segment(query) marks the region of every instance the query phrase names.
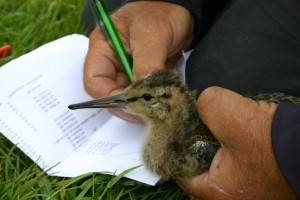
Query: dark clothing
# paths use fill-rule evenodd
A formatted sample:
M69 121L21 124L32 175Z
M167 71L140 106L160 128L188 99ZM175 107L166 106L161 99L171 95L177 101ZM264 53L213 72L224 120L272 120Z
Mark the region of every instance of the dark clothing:
M238 0L233 2L223 11L207 33L201 40L196 47L187 64L187 79L189 86L193 89L197 89L199 93L209 86L218 85L245 95L255 94L259 91L270 92L282 92L300 97L300 12L297 10L285 10L278 14L274 10L278 10L279 7L288 9L290 5L277 5L274 0ZM300 0L287 0L290 2L294 1L294 4L300 3ZM290 22L291 18L295 21ZM283 16L287 16L282 20ZM300 4L297 9L300 9ZM295 16L291 17L292 13ZM290 7L296 7L296 5Z
M299 174L300 166L299 162L300 160L299 146L300 138L300 107L288 102L284 102L279 104L276 110L273 121L272 128L272 142L278 164L283 174L295 192L299 195L300 187L299 181L300 179L300 172Z
M246 95L253 95L259 92L283 92L290 95L300 97L300 0L242 0L230 1L227 5L223 5L223 9L217 16L216 13L208 15L203 14L205 9L205 3L195 11L196 4L190 8L186 6L186 0L175 0L172 2L181 4L185 2L185 6L193 13L198 26L204 23L200 21L207 18L210 23L205 26L196 28L202 38L198 38L200 41L196 44L195 49L188 61L186 71L186 79L191 89L197 89L199 94L208 86L220 86L237 92ZM274 117L272 127L272 143L275 156L281 170L286 179L296 193L300 196L300 106L285 102L279 104ZM198 2L195 0L190 0L189 2Z

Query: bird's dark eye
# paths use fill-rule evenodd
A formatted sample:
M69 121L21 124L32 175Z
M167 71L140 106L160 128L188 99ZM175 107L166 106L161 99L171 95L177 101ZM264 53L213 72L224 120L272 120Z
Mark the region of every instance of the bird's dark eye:
M153 98L154 98L152 95L148 94L143 94L142 97L145 101L149 101Z

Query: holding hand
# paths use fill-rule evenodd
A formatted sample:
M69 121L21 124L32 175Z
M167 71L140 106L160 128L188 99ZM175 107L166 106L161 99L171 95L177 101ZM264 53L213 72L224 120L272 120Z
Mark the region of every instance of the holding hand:
M271 124L276 107L276 103L258 102L241 96L231 91L216 87L211 87L202 92L197 102L197 109L200 117L209 128L221 144L221 146L214 158L209 171L203 174L193 177L185 179L178 179L177 182L185 191L195 198L228 200L237 199L245 200L250 199L262 200L271 199L293 200L297 198L282 175L276 162L272 148L271 141Z

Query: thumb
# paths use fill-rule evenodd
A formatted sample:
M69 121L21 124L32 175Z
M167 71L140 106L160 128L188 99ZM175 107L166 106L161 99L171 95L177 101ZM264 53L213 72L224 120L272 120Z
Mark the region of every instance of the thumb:
M128 6L131 4L137 6L141 11L131 19L132 21L129 27L130 44L133 61L133 70L134 78L138 78L153 71L173 66L181 55L181 51L188 48L193 39L193 19L188 10L176 4L167 2L147 1L139 1L137 2L128 4Z
M206 199L205 196L207 196L207 189L206 191L209 174L206 172L199 175L194 176L186 178L177 178L176 181L177 185L188 194L191 199L202 199L202 198Z
M169 40L170 30L166 30L166 25L161 27L160 23L152 25L154 20L146 18L147 19L140 20L144 22L141 25L138 21L136 24L137 27L133 28L130 34L131 36L130 44L132 52L133 64L133 73L135 78L138 78L150 72L165 68L165 64L167 57L168 52L168 47L170 42ZM144 23L148 23L148 28L145 28Z
M268 137L274 112L276 108L276 104L259 101L255 101L249 98L244 97L232 91L218 87L209 87L200 94L196 104L198 112L200 117L219 141L222 144L227 147L239 147L243 149L243 146L248 142L255 137ZM267 133L265 134L259 134L261 133Z
M235 143L235 139L237 138L237 130L243 130L238 126L243 126L245 121L247 110L252 102L251 100L240 95L236 93L226 89L218 87L209 87L202 92L199 97L196 104L197 109L200 117L203 121L209 128L214 135L219 141L222 144L228 147Z

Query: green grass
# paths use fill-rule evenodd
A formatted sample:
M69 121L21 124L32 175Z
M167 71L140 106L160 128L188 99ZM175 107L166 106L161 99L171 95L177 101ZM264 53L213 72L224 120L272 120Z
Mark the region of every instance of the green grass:
M178 188L174 182L161 183L154 187L117 176L104 175L99 173L92 173L73 178L65 178L49 176L43 171L30 159L0 133L0 199L8 200L23 199L67 199L76 200L82 199L84 200L93 199L187 199L187 196ZM66 35L74 33L86 34L81 22L81 12L83 0L0 0L1 17L0 24L0 46L7 44L13 45L13 53L5 58L0 58L0 66L46 43Z

